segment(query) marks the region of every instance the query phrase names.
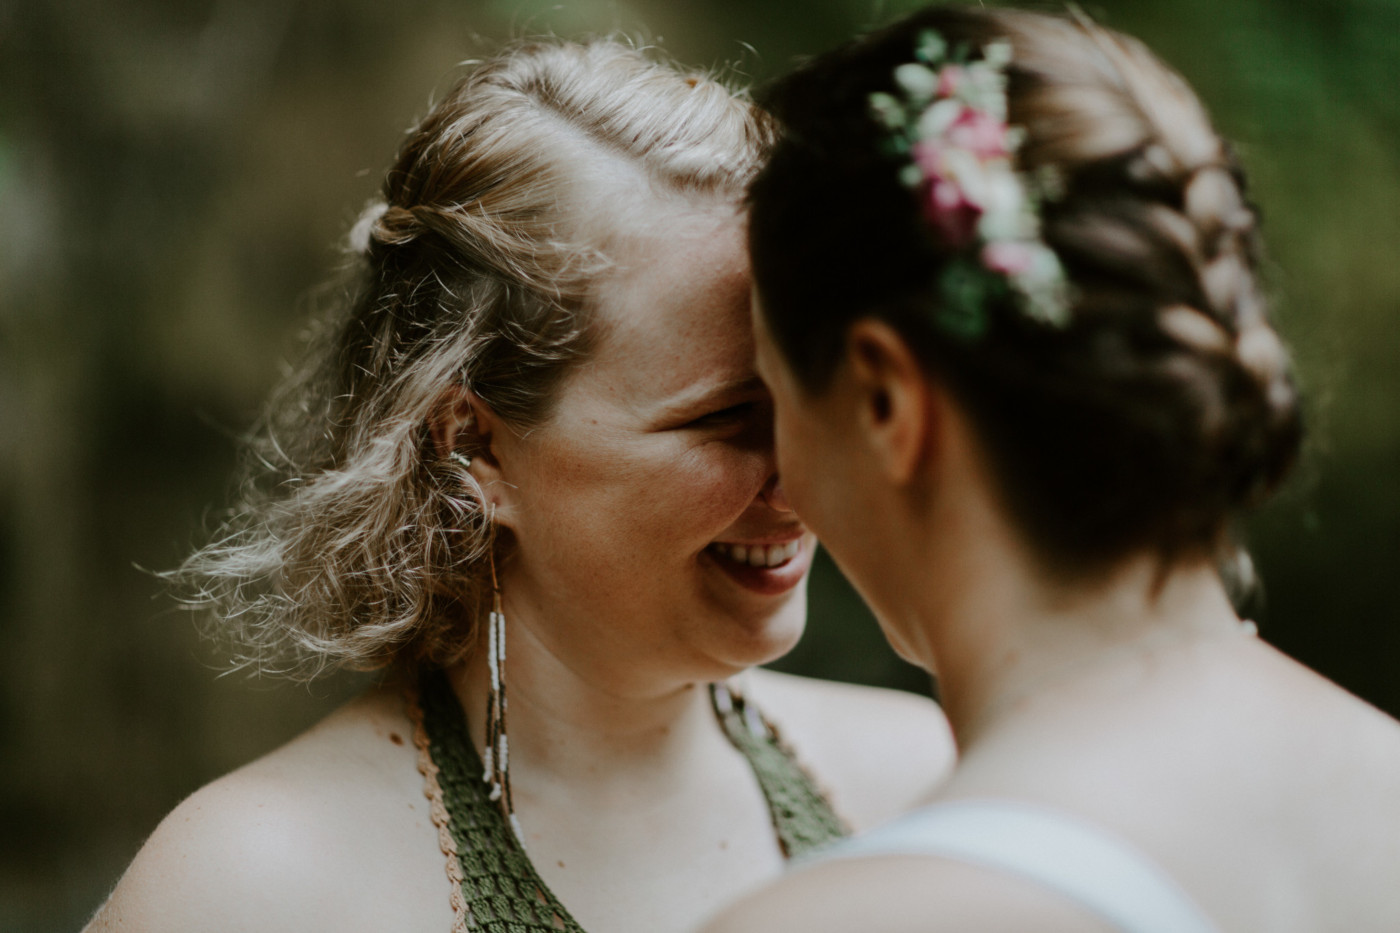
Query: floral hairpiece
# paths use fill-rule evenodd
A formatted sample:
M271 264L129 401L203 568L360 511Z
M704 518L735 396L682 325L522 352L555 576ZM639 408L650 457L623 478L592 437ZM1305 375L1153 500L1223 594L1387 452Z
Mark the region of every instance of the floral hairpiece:
M885 144L890 155L909 160L900 173L901 182L918 193L922 214L938 244L952 254L942 276L943 305L939 322L954 335L974 340L987 330L986 303L1010 287L1027 319L1055 327L1068 322L1070 299L1065 273L1055 253L1041 240L1038 204L1055 191L1054 178L1044 172L1034 177L1016 170L1012 160L1024 137L1023 129L1007 125L1006 67L1013 55L1009 42L993 42L981 50L981 58L973 58L963 46L952 50L939 34L927 30L919 36L914 62L899 65L893 75L902 96L879 92L869 95L871 114L891 133Z

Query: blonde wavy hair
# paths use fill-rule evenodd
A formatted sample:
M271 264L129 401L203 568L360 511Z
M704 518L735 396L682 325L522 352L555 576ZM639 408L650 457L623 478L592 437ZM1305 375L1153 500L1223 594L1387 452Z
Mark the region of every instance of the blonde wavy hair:
M590 353L590 286L609 266L596 237L580 236L569 209L585 170L618 159L640 170L655 192L738 201L772 141L769 123L749 99L708 74L684 70L646 51L609 39L578 43L549 39L520 42L472 68L408 135L383 184L383 199L367 208L350 235L352 286L315 327L309 357L280 388L250 441L239 499L212 541L171 574L190 605L211 610L215 632L235 642L234 666L309 678L328 666L370 669L401 663L447 664L462 657L474 641L472 628L491 587L485 561L495 544L483 497L465 468L436 452L429 428L453 388L467 389L518 430L545 420L563 375Z

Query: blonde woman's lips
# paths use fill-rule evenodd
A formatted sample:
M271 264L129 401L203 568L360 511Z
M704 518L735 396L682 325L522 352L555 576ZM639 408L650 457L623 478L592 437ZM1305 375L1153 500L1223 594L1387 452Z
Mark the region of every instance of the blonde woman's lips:
M710 562L743 588L764 595L777 595L791 590L799 584L809 569L814 549L806 535L783 542L714 542L703 551Z

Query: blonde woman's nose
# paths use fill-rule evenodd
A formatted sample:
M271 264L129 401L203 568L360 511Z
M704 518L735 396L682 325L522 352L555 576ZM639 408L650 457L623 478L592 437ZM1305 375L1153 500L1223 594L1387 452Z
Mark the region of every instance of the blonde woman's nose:
M761 493L764 500L773 510L790 513L793 509L787 498L778 475L774 474L765 485Z

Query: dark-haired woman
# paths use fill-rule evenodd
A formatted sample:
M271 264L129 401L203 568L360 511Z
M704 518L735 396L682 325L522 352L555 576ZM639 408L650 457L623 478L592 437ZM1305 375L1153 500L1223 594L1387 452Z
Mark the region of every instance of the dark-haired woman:
M249 492L220 539L189 562L185 575L258 667L299 662L302 673L337 664L389 670L388 681L275 752L195 793L158 827L94 922L93 930L383 933L681 931L811 847L912 805L951 756L942 715L925 699L744 669L782 655L801 633L813 539L792 513L774 472L770 399L754 372L741 196L771 136L761 111L704 74L688 73L620 43L523 42L477 66L411 133L355 233L357 288L324 325L323 347L282 395L251 461Z
M1278 485L1298 450L1300 417L1288 357L1270 322L1257 278L1256 216L1245 197L1240 169L1185 82L1136 41L1076 18L968 8L931 8L816 60L780 84L773 102L785 136L751 190L750 246L754 266L760 371L776 396L779 460L790 499L872 605L893 645L937 675L959 747L960 763L935 804L847 845L742 904L711 931L1161 931L1165 933L1400 930L1400 725L1267 645L1234 612L1217 571L1235 518Z

